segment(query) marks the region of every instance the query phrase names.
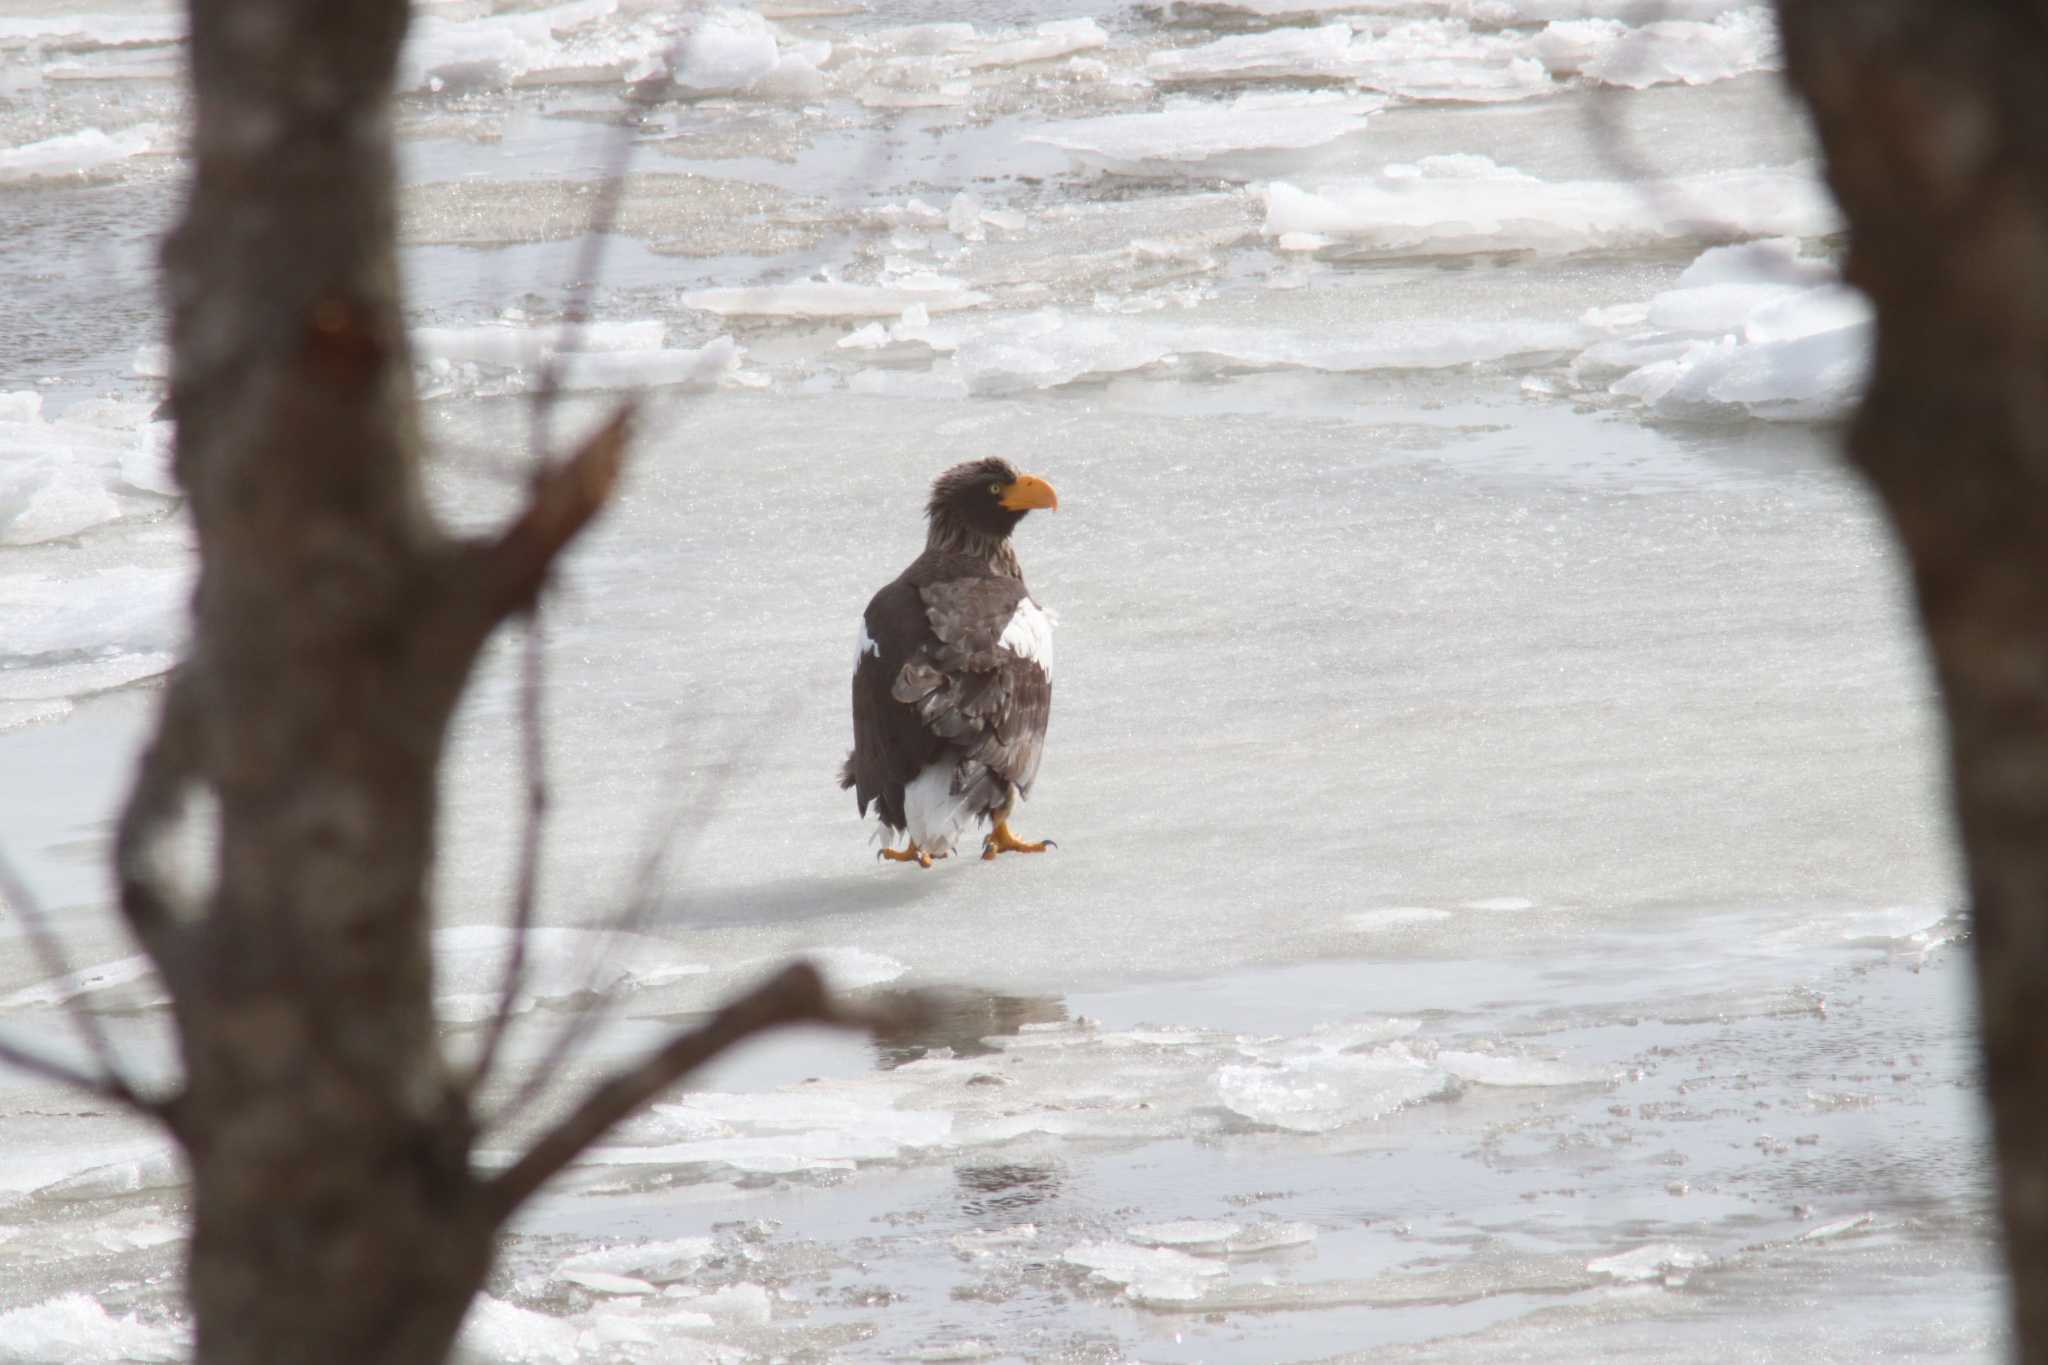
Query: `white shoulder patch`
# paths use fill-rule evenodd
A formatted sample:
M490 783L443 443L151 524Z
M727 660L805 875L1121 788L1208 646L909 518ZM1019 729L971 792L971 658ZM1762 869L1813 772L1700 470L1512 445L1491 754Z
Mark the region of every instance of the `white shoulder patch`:
M856 672L862 656L870 653L879 659L881 654L879 644L870 637L863 617L860 624L855 663Z
M1050 677L1052 670L1052 640L1053 618L1028 597L1020 600L1000 636L997 644L1021 658L1034 662Z

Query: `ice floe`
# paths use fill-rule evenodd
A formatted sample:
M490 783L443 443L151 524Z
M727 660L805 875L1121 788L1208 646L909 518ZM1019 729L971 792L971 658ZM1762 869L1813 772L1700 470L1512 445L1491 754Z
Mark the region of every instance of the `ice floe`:
M1311 170L1359 145L1370 115L1385 107L1383 98L1327 92L1249 93L1229 102L1180 100L1155 111L1059 122L1030 134L1024 139L1059 147L1084 167L1133 177L1219 177L1248 179Z
M137 492L171 497L177 493L169 472L170 423L149 421L150 404L95 401L78 404L54 420L42 416L42 396L32 391L0 392L0 445L10 457L0 464L0 545L24 545L72 537L135 512L160 508L163 504L131 497Z
M1448 368L1529 356L1569 355L1597 335L1583 324L1532 322L1464 324L1425 319L1391 320L1364 325L1350 335L1313 334L1292 329L1042 310L1036 313L890 332L891 339L918 338L937 351L951 353L957 374L972 393L997 394L1055 387L1076 381L1165 367L1185 376L1256 370L1296 369L1337 372Z
M1216 1261L1161 1247L1146 1247L1114 1242L1097 1242L1080 1244L1065 1251L1061 1259L1123 1289L1134 1298L1166 1300L1198 1298L1207 1279L1228 1274L1228 1267Z
M43 1365L59 1360L77 1365L101 1362L168 1362L184 1360L190 1348L190 1332L181 1323L148 1321L135 1314L111 1314L95 1299L83 1293L69 1293L0 1313L0 1362Z
M574 349L559 349L565 334L555 327L534 328L514 323L496 323L459 327L420 327L411 333L416 357L425 374L430 398L452 390L486 391L494 387L535 382L544 364L557 364L561 386L567 390L668 387L706 390L738 378L744 352L730 336L718 336L697 347L672 347L665 345L665 325L657 321L595 323L570 333Z
M91 128L0 150L0 184L64 178L87 178L116 164L144 154L165 151L171 146L171 135L165 126L154 122L138 124L112 132Z
M1541 179L1473 154L1453 154L1387 166L1372 176L1328 182L1314 189L1278 181L1265 189L1265 232L1286 247L1289 236L1305 237L1311 247L1339 243L1353 253L1388 256L1516 251L1563 253L1635 249L1692 238L1706 230L1720 235L1821 237L1839 230L1840 217L1811 164L1698 174L1647 185L1610 181L1555 181Z
M1826 420L1846 413L1867 382L1875 322L1865 296L1841 283L1827 261L1801 255L1796 240L1773 240L1708 250L1667 290L1637 309L1596 310L1587 320L1614 334L1589 348L1571 365L1572 378L1581 388L1603 387L1666 418L1699 418L1734 412L1776 421Z
M1549 24L1533 41L1536 53L1553 74L1579 76L1608 85L1637 89L1670 82L1698 85L1780 67L1782 58L1775 21L1766 7L1755 6L1720 14L1710 21L1671 19L1634 28L1612 19L1563 20Z

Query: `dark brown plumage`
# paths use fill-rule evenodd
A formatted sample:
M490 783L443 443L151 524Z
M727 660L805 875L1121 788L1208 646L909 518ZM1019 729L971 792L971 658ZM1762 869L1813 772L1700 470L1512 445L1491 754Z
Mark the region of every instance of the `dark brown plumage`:
M996 458L955 465L934 481L927 509L928 535L925 551L870 601L864 616L852 687L854 745L841 772L841 786L854 789L863 816L872 804L886 829L910 834L907 850L884 849L882 857L924 864L949 853L963 830L979 820L992 822L983 857L1006 851L1042 851L1011 834L1006 819L1037 773L1049 718L1051 691L1051 620L1030 595L1008 536L1031 509L1058 507L1051 485Z

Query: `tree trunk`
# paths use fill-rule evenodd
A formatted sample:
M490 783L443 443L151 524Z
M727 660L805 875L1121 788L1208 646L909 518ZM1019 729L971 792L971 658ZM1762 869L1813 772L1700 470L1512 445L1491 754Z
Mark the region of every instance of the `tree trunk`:
M190 48L197 108L192 196L163 256L172 321L178 471L202 545L191 656L175 678L155 756L182 755L166 796L210 795L218 815L218 880L205 907L162 907L145 928L173 989L188 1084L172 1115L191 1167L195 1216L188 1284L201 1362L439 1362L489 1264L493 1227L469 1175L470 1117L439 1053L432 1004L426 888L434 842L437 773L451 711L491 621L421 501L415 404L396 274L390 81L409 14L404 0L194 0Z
M1847 276L1875 301L1878 339L1873 384L1849 434L1849 453L1880 498L1907 554L1946 712L1954 797L1973 910L1982 1045L2019 1358L2048 1363L2048 1036L2038 1004L2048 973L2048 99L2048 6L2004 0L1780 0L1790 79L1812 110L1828 161L1828 177L1851 225Z

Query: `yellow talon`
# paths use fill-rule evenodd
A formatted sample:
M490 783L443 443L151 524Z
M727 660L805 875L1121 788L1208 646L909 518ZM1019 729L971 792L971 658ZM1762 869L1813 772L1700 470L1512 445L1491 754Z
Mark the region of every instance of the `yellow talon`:
M933 864L932 856L911 843L905 850L885 848L878 851L878 859L899 862L916 862L921 868L930 868Z
M1053 840L1033 842L1022 841L1010 830L1006 819L999 819L985 841L982 856L983 860L993 860L998 853L1007 852L1038 853L1057 846Z

